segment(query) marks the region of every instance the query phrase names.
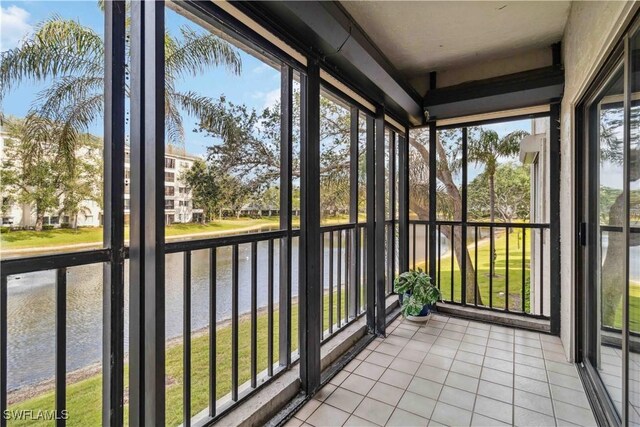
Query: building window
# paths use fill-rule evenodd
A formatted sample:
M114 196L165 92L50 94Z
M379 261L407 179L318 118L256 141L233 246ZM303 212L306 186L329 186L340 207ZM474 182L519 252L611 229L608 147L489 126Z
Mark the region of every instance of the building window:
M165 209L174 209L175 207L175 205L174 200L165 200Z
M175 194L175 187L173 186L165 186L165 196L174 196Z
M190 168L190 163L186 161L181 161L180 164L181 167L184 168Z
M175 167L175 159L173 158L165 157L165 168L174 169Z
M189 205L189 201L187 200L180 200L179 202L179 206L184 207L188 207Z
M175 173L171 172L165 172L165 182L174 182L175 180Z
M179 194L187 194L188 192L188 188L186 187L179 187Z

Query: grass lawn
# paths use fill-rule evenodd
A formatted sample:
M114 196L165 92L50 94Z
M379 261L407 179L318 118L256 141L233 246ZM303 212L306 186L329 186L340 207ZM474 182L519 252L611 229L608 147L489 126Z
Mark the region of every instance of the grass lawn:
M61 229L45 230L38 232L32 230L14 231L2 231L0 237L2 248L6 250L36 247L51 247L76 244L93 243L100 244L103 239L103 227L82 227L75 230L67 229ZM206 224L194 223L175 223L165 228L166 236L170 237L190 234L215 232L264 226L269 226L279 224L276 217L255 219L248 218L232 219L226 219ZM129 239L129 229L128 224L125 228L125 239Z
M0 226L0 245L2 249L7 251L12 250L34 248L53 248L60 246L79 244L101 244L103 240L103 227L82 227L75 230L67 229L59 229L45 230L38 232L31 230L7 231ZM256 218L224 219L205 224L195 223L175 223L165 228L166 236L170 237L193 234L202 234L236 230L240 231L249 228L276 226L280 223L278 217L273 217ZM348 222L348 216L342 215L323 219L323 225L342 223ZM299 216L293 219L293 227L299 227ZM129 239L129 229L128 224L125 228L125 239Z
M630 281L629 294L629 330L636 333L640 333L640 282ZM613 327L618 329L622 329L623 303L622 297L617 309Z
M67 385L67 408L70 414L66 425L81 427L101 424L102 374ZM178 425L182 423L183 413L183 347L180 343L168 346L166 354L166 372L167 378L166 401L166 413L167 425ZM207 407L209 392L208 384L209 368L209 360L208 331L192 337L192 373L191 377L192 391L192 400L191 411L192 417ZM231 386L231 326L225 326L217 330L216 363L216 397L220 398L228 394ZM239 324L239 384L250 380L250 321L248 317L242 319ZM268 321L266 312L258 316L257 346L258 361L257 366L259 373L267 368L268 357ZM9 406L9 410L54 410L54 392L52 391L37 397ZM292 307L292 352L298 348L298 307L296 303ZM278 361L278 312L274 311L274 362ZM328 329L328 304L329 296L325 293L324 302L324 329ZM15 426L45 425L53 423L42 421L36 424L32 421L10 422ZM128 388L128 365L125 365L125 388ZM127 419L128 404L125 408L125 424ZM334 305L338 298L334 294ZM342 298L344 308L344 292Z
M522 292L522 286L525 285L525 310L529 312L530 252L531 231L526 229L525 268L525 282L522 284L522 232L514 229L509 235L509 264L506 263L506 245L507 237L505 232L495 234L494 244L497 257L494 263L495 269L492 288L493 300L493 308L505 308L505 286L508 271L509 283L509 306L511 310L517 311L521 310ZM442 256L440 263L440 277L435 277L435 283L440 285L443 299L452 300L451 284L453 274L453 301L461 302L461 272L456 259L454 259L453 272L451 266L451 256L447 254ZM490 284L490 244L488 239L478 243L478 266L477 271L478 285L483 305L489 306ZM475 268L475 245L470 245L469 252L472 263ZM425 270L425 262L415 265Z

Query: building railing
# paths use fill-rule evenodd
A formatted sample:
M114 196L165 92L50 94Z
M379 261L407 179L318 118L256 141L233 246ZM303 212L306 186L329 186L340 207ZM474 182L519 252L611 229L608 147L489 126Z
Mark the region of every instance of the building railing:
M164 245L166 255L182 254L182 266L172 258L171 268L182 268L182 335L179 339L183 348L182 367L184 425L190 425L193 415L202 418L203 413L192 414L192 324L194 251L207 251L208 275L208 311L209 401L205 419L212 420L219 418L243 400L290 368L297 360L297 337L298 325L292 323L292 318L297 318L296 292L292 292L292 285L298 287L295 273L289 282L280 278L280 247L290 239L295 249L300 230L277 230L204 239L169 242ZM341 330L366 313L366 224L351 223L321 227L322 241L323 289L322 301L323 328L322 343L329 341ZM109 248L88 251L2 260L0 296L0 410L7 410L7 355L8 351L7 330L7 281L10 276L39 271L56 271L55 294L55 410L60 411L67 410L67 349L69 344L67 334L67 268L96 264L108 264L111 256ZM218 272L221 267L221 253L226 257L230 254L230 333L231 381L227 395L217 399L216 385L219 381L216 377L218 342L217 333L219 301L217 294L221 281ZM259 345L264 352L264 341L258 343L259 316L266 316L266 369L264 365L264 353L258 354ZM248 360L239 360L241 340L247 345L246 324L241 328L244 318L248 316L249 328L248 340L250 349ZM249 288L249 311L241 310L240 289ZM297 250L294 249L287 263L290 272L297 272ZM259 283L266 287L267 301L258 302ZM249 377L240 373L240 364L249 366ZM128 259L128 247L123 256ZM281 298L288 295L288 301Z
M470 222L464 224L459 221L434 221L411 220L409 230L410 268L419 268L432 274L432 279L441 292L443 302L543 318L549 318L550 279L548 270L550 253L548 244L550 228L549 224ZM465 240L467 253L455 246ZM430 244L430 236L434 236L435 243Z

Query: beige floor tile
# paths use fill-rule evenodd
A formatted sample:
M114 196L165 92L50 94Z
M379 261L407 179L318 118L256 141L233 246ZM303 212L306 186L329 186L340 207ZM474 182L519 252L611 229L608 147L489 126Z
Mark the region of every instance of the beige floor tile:
M431 417L432 420L444 425L455 426L469 426L471 422L472 412L455 407L442 402L438 402Z
M398 403L405 391L404 389L399 388L379 382L368 392L368 397L382 402L394 406Z
M375 381L368 378L363 377L356 374L352 374L344 380L340 387L357 393L362 395L366 395L376 383Z
M343 388L338 388L323 402L330 405L347 412L352 413L364 397L359 394Z
M402 409L396 408L392 414L386 425L386 426L391 427L425 427L429 424L429 420Z
M394 409L394 406L369 398L365 398L354 412L354 415L367 420L381 426L385 425L390 417Z
M421 417L429 419L436 405L436 401L421 395L410 392L405 392L397 406L401 409L405 410Z
M350 414L327 404L322 404L306 421L307 423L316 427L335 426L341 426L349 418Z
M482 396L478 396L476 399L476 403L474 408L474 412L488 417L494 418L503 422L510 424L512 423L512 413L513 409L512 405Z
M472 410L475 402L476 394L468 392L448 386L444 386L442 389L438 398L438 401L470 411Z
M408 374L390 369L387 369L382 376L379 381L399 388L406 389L412 380L413 376Z

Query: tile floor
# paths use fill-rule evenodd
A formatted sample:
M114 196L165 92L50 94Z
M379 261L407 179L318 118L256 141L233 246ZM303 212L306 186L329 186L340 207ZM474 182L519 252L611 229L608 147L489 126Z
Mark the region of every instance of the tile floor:
M530 426L589 426L596 425L575 366L566 362L562 345L559 338L537 333L436 315L427 324L421 325L398 319L387 330L387 338L374 341L317 393L315 397L301 408L287 425L292 426L448 426L496 426L507 425Z

